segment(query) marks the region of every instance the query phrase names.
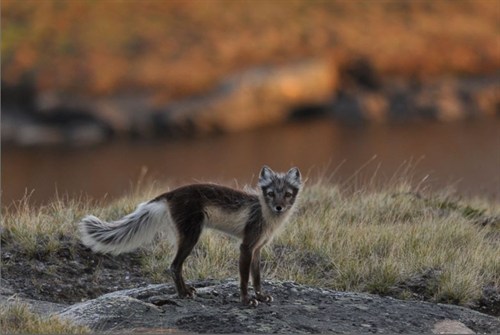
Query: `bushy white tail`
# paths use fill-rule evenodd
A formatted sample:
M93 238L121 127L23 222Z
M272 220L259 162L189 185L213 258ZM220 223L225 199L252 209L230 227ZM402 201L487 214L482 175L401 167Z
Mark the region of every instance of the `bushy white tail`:
M82 243L96 252L118 254L131 251L153 240L157 232L168 226L171 220L166 202L161 201L140 204L135 211L119 220L112 222L105 222L94 216L90 215L86 217L79 223L79 227Z

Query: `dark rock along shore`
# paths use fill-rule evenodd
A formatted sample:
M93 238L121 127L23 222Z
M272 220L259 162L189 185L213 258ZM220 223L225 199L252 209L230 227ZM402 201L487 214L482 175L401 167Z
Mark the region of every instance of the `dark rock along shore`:
M422 82L413 80L391 79L382 80L367 60L361 59L353 62L350 66L340 69L331 62L319 59L312 59L277 67L265 67L250 69L226 78L210 92L159 106L148 94L118 95L98 98L62 95L55 92L38 93L28 83L17 87L2 87L2 143L23 146L58 145L90 145L100 143L114 137L150 138L155 137L181 137L234 132L287 122L291 119L325 116L348 124L366 122L378 123L428 120L451 121L482 117L498 117L500 113L500 102L498 92L500 84L497 76L472 77L459 79L443 78Z

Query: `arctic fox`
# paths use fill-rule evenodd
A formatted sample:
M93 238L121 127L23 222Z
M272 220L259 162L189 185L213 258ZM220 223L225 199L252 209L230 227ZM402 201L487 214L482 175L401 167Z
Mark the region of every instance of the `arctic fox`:
M94 216L87 216L79 224L82 243L97 252L116 254L131 251L153 240L157 232L166 230L166 236L178 250L170 267L170 271L180 297L194 297L195 289L185 283L182 274L182 265L198 241L201 233L205 227L214 229L241 239L239 265L241 302L246 305L257 306L259 301L271 302L273 298L262 290L260 271L260 254L262 247L269 243L277 232L289 218L296 207L296 201L302 186L301 175L297 167L292 168L286 173L276 173L265 165L260 171L257 192L245 192L213 184L194 184L178 188L139 205L135 211L114 222L104 222ZM248 282L251 273L255 297L250 297L248 293Z

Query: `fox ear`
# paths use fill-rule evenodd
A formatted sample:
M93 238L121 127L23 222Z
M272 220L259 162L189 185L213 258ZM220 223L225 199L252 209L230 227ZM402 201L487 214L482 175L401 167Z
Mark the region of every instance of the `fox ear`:
M301 179L301 175L300 171L297 167L293 167L287 172L286 177L287 181L291 184L297 187L300 187L302 183Z
M272 178L275 174L275 173L272 169L265 165L264 165L261 170L260 172L259 181L259 185L262 186L268 185L270 183Z

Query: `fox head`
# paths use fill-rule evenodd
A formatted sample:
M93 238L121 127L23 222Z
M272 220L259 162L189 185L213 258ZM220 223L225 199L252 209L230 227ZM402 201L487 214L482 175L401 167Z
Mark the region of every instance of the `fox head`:
M294 167L290 169L287 173L277 173L267 166L263 166L260 173L258 185L261 191L265 203L274 214L279 215L288 211L292 208L299 193L302 185L301 174L298 168Z

